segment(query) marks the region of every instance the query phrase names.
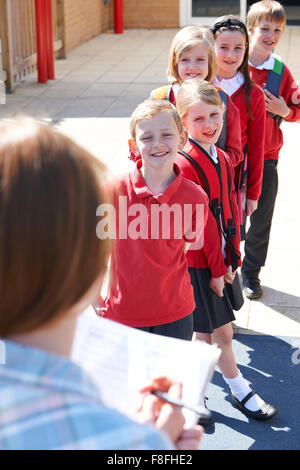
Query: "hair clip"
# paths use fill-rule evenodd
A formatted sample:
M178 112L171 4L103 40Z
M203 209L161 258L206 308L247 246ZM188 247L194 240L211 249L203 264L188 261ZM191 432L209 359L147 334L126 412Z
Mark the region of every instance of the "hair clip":
M236 26L243 30L246 34L247 36L247 31L246 27L243 22L240 21L236 19L230 18L223 20L216 23L210 28L210 32L214 35L220 29L224 27L229 27Z

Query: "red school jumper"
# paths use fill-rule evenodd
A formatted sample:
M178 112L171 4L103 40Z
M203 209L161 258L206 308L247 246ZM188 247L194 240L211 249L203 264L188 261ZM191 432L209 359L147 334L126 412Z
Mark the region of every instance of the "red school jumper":
M238 165L242 161L243 157L242 147L241 140L241 134L239 112L237 108L228 94L227 107L227 121L226 125L227 127L225 149L224 149L229 156L231 160L234 167ZM173 85L169 85L169 87L167 86L156 89L152 91L151 96L155 98L166 99L176 106L176 99L175 94L173 90ZM227 95L225 91L218 87L216 89Z
M285 100L287 105L291 111L289 115L283 119L289 122L294 122L300 120L300 93L290 71L286 65L284 65L284 70L280 87L279 96L282 96ZM264 160L273 159L278 160L280 150L283 144L283 135L281 130L277 123L267 111L266 116L266 128L265 137ZM255 82L262 88L266 87L268 70L264 69L261 70L249 65L249 71L251 79Z
M222 236L220 226L217 222L212 210L209 210L208 219L204 231L204 244L203 248L197 251L188 250L187 254L188 266L192 268L209 268L212 276L216 278L226 274L227 270L227 266L231 266L231 256L228 244L226 244L226 259L224 260L222 249ZM195 140L190 138L185 147L184 152L191 156L200 165L204 172L205 176L201 174L194 164L181 155L177 157L176 163L180 166L183 176L199 185L207 192L207 185L211 188L219 186L220 182L215 164L207 153ZM216 147L218 156L219 166L222 176L221 191L222 197L222 201L218 201L220 206L223 207L222 214L224 226L227 226L227 220L232 219L236 234L231 240L235 251L239 258L238 265L241 265L239 248L240 242L239 222L238 211L236 200L236 194L234 188L234 172L232 164L228 156L220 149ZM211 209L212 203L212 191L209 195L209 204ZM225 209L231 204L231 210ZM215 171L211 170L214 166Z
M208 211L208 201L205 192L192 182L184 179L178 166L174 164L174 169L177 176L163 194L155 195L148 188L140 170L143 161L138 160L134 171L118 178L112 183L113 198L117 216L117 228L121 217L125 216L119 212L120 195L125 197L128 214L133 210L134 216L128 215L127 222L127 228L129 233L130 225L136 219L138 207L143 205L144 220L139 219L142 226L148 219L149 225L147 231L141 229L144 238L134 238L118 234L113 246L111 259L110 278L107 298L101 312L104 317L133 327L152 326L170 323L181 319L191 314L195 307L193 288L191 284L184 248L185 242L190 242L187 235L191 228L195 229L196 211L196 205L201 205L203 210L203 217L200 232L204 229ZM184 212L184 204L189 204L192 209L192 219L187 229L183 230L181 238L176 239L173 235L177 223L182 224L182 220L171 217L170 231L171 237L163 239L161 231L156 239L151 238L151 205L160 206L164 204L170 207L175 204ZM197 233L198 238L202 233Z
M232 100L239 111L241 126L241 134L242 148L244 149L247 144L247 164L248 168L247 187L247 198L253 200L257 201L260 197L263 172L265 131L266 119L265 100L263 91L257 84L252 84L250 99L250 106L253 118L249 117L246 104L246 88L244 83L236 92L231 95ZM235 170L235 176L236 182L239 177L241 163Z

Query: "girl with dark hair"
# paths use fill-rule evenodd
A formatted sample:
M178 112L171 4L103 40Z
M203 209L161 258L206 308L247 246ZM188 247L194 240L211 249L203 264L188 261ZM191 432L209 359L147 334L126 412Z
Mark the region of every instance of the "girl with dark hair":
M240 114L242 147L244 152L244 159L235 169L235 182L238 201L242 240L245 236L244 229L245 216L250 216L256 209L261 190L263 166L265 122L265 101L263 91L250 78L248 70L249 39L247 29L244 23L234 16L229 15L220 18L211 29L215 39L215 46L217 65L217 75L213 83L226 91L238 109Z

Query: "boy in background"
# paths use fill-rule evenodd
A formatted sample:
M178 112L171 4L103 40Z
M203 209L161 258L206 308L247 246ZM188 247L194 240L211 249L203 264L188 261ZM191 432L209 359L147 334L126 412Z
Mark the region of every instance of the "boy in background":
M266 123L263 178L262 189L257 209L252 215L250 219L251 224L246 236L245 247L245 255L242 265L242 273L245 296L250 299L258 299L263 295L259 277L261 267L265 265L269 241L272 220L278 186L278 179L277 168L279 152L283 144L283 137L280 125L282 118L290 122L294 122L300 119L300 107L297 86L288 68L279 57L274 55L273 51L279 43L286 23L286 17L284 9L279 2L271 0L263 0L253 4L250 8L247 17L247 26L250 38L249 61L250 77L264 90L266 106Z

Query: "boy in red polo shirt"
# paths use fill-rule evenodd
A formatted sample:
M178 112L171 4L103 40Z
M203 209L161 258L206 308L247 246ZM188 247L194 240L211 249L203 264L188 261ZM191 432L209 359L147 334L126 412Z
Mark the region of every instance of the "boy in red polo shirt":
M193 291L188 271L185 253L192 243L196 247L200 245L208 210L208 200L206 194L194 183L183 178L180 169L174 162L178 149L183 147L187 139L175 107L166 100L148 99L137 107L132 116L130 128L132 137L130 149L138 158L135 169L131 172L114 180L112 186L112 194L116 217L116 234L111 257L110 279L107 296L101 309L101 315L112 320L153 333L189 340L193 333L193 311L195 307Z
M266 128L264 144L264 163L262 187L257 209L251 216L250 220L251 224L247 233L245 243L245 255L242 265L242 272L244 287L244 293L248 299L257 299L261 297L263 292L260 283L259 277L261 268L265 265L269 242L273 213L277 194L278 182L277 164L280 150L283 144L283 135L279 125L282 119L289 122L294 122L300 119L300 110L299 91L290 71L278 56L274 55L274 50L280 41L286 22L286 15L283 7L279 2L271 0L263 0L253 4L249 10L247 17L247 24L250 39L249 58L249 71L251 79L264 89L266 108Z

